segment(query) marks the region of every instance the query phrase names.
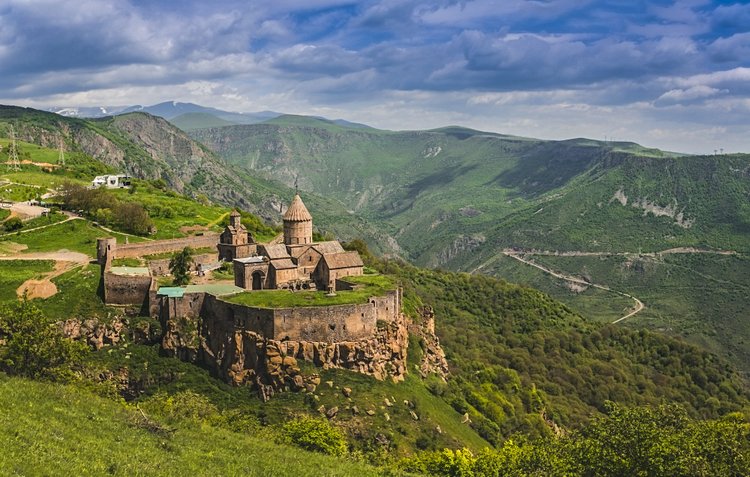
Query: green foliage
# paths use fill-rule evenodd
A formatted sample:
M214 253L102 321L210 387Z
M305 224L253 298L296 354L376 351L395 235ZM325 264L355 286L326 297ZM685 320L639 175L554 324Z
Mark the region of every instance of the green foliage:
M424 270L391 261L379 264L381 271L395 274L404 286L404 301L416 312L424 303L433 306L437 321L436 329L455 375L440 393L458 412L469 414L473 428L493 445L518 432L538 437L552 434L551 421L560 426L575 427L587 421L592 414L605 411L607 400L627 405L658 404L664 400L684 405L691 416L714 418L728 412L740 410L749 403L745 383L726 362L714 355L693 346L658 333L588 322L565 306L538 291L484 276Z
M0 368L7 373L36 378L41 377L62 379L71 376L71 368L80 362L86 349L82 344L63 338L60 330L46 319L41 311L24 298L21 302L4 306L0 311Z
M343 432L322 418L314 418L307 416L302 416L288 422L282 428L282 441L288 442L301 448L308 450L336 456L342 456L348 453L347 441Z
M193 252L190 247L186 247L181 251L175 253L169 263L169 269L174 279L174 284L177 286L182 286L187 285L190 281L190 270L193 263Z
M103 188L89 189L79 184L71 182L65 182L62 187L60 196L65 207L70 210L80 210L93 219L103 223L115 225L123 231L139 235L147 235L153 227L153 223L144 207L138 203L121 201L111 192Z
M487 449L476 455L467 450L446 450L421 454L402 460L400 465L404 470L444 476L470 476L475 477L531 475L566 476L719 476L741 476L750 473L750 426L737 416L729 416L725 419L706 421L690 419L684 409L674 405L664 405L656 407L625 408L612 405L607 416L596 419L579 431L567 435L530 441L508 439L496 450Z
M16 231L21 229L24 225L22 221L19 217L15 216L10 218L3 222L3 227L7 232L11 232Z
M170 395L160 392L139 404L146 412L154 414L166 419L172 423L188 420L198 423L220 424L222 420L221 415L217 407L208 398L203 395L191 390L186 390Z
M125 477L136 475L163 476L186 475L227 475L317 477L322 473L333 477L395 475L390 471L345 459L302 450L296 447L278 444L264 432L235 431L210 425L197 425L191 420L166 423L157 416L145 415L135 407L100 397L78 386L67 386L8 377L0 372L0 451L0 473L20 475L112 475ZM34 449L34 458L29 458L30 449Z

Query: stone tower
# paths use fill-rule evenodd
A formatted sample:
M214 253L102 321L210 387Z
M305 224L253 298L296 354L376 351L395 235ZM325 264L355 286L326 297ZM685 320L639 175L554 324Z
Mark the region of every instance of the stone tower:
M295 194L294 198L288 209L283 217L284 241L285 245L309 244L313 242L312 235L312 218L310 214L298 194Z
M236 210L232 210L230 214L229 223L230 221L229 225L235 228L239 228L241 224L241 217L240 213Z

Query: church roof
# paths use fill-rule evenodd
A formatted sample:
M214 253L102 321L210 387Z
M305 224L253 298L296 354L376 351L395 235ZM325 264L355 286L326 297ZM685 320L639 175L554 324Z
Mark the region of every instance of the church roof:
M283 221L312 221L312 217L305 206L300 197L299 194L295 194L291 204L283 216Z
M312 244L312 247L320 253L323 254L336 253L340 253L345 251L338 241L326 241Z
M240 213L235 209L233 209L230 214L230 217L239 217L240 215Z
M334 253L328 254L324 254L322 259L325 261L330 270L346 268L363 267L363 263L357 251L351 251L349 252Z
M274 245L267 245L264 247L265 253L271 260L278 259L286 258L290 258L290 256L285 245L283 244L276 244Z
M287 259L279 259L270 261L270 266L277 270L288 269L293 269L298 267L294 264L291 259L285 258Z

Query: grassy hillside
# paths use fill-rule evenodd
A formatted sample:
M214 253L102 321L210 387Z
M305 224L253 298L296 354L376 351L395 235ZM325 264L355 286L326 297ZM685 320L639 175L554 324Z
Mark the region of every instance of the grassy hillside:
M321 410L339 409L330 424L343 433L348 456L382 464L422 450L466 447L476 452L489 445L501 445L508 436L549 437L559 428L576 429L606 410L608 400L625 405L651 405L665 402L680 403L693 418L713 418L748 409L748 386L725 360L691 345L650 331L594 323L541 292L488 277L424 270L392 261L375 264L405 288L405 310L418 320L425 305L434 308L438 332L454 373L447 383L433 376L422 380L414 370L422 356L424 344L414 335L409 346L408 376L405 383L381 382L367 376L340 370L324 370L305 363L302 371L321 374L321 385L312 393L284 393L263 404L251 389L232 387L210 376L206 370L159 354L158 338L137 345L126 335L117 343L89 353L73 368L79 380L75 388L29 382L0 376L0 406L12 410L1 424L0 441L7 449L0 464L21 473L49 473L55 459L64 459L63 471L78 473L87 464L92 472L133 473L138 468L149 474L191 471L200 474L207 461L213 473L242 473L250 462L258 475L283 475L287 468L277 469L281 456L289 456L289 472L364 473L391 472L340 459L335 461L284 446L283 424L300 416L320 416ZM58 291L52 298L32 300L49 321L97 318L103 325L119 319L133 328L159 330L156 321L104 305L97 296L98 270L94 265L76 267L53 279ZM182 227L216 227L229 209L197 203L160 185L158 181L138 181L134 191L116 191L118 200L135 201L154 212L160 206L159 227L166 233L182 233ZM93 254L95 238L108 233L85 219L78 219L6 238L3 251L25 244L32 250L74 249ZM13 261L9 265L8 287L51 269L47 263ZM117 451L72 455L83 445L94 450L116 446ZM36 463L22 457L31 444L43 455ZM28 171L30 180L42 181L47 173ZM91 389L108 399L92 397ZM11 293L2 300L15 301Z
M0 415L0 469L8 475L171 475L190 474L195 475L318 476L323 468L326 475L383 475L383 470L340 458L326 456L275 443L274 439L257 430L234 431L196 420L185 419L171 424L146 419L137 408L99 397L78 387L35 382L19 378L10 378L0 373L0 407L5 410Z
M192 135L232 163L273 177L291 185L297 180L301 188L340 200L351 210L377 224L396 239L409 258L422 265L455 267L468 261L462 252L479 259L499 246L513 244L524 247L597 247L604 250L702 243L717 247L738 242L748 247L744 226L749 217L740 200L748 191L747 156L686 158L628 143L604 143L590 140L546 141L487 133L454 126L430 131L394 132L349 128L314 118L283 116L265 123L192 131ZM621 205L620 196L630 198L626 205ZM709 184L700 183L705 176L712 178ZM712 191L722 189L718 196Z
M394 132L348 128L310 118L281 117L263 124L198 130L191 133L230 163L266 174L290 185L298 178L301 187L336 199L395 239L403 256L419 265L506 276L540 286L562 300L592 319L611 322L633 303L623 297L592 289L581 295L554 281L547 286L534 278L538 273L503 258L502 249L631 253L654 252L680 247L735 251L746 255L750 249L750 154L689 157L641 147L634 143L617 143L588 140L546 141L482 132L454 126L428 131ZM747 371L750 367L740 344L750 339L750 332L742 324L750 312L749 300L729 297L734 284L702 280L703 296L718 300L712 307L685 296L698 285L691 281L691 264L680 276L686 280L650 281L648 293L644 324L703 343L733 359ZM606 285L619 286L617 263L612 268L598 267L597 280ZM587 263L573 258L561 270L577 274ZM371 244L382 242L382 238L366 237Z
M390 263L381 266L402 278L406 299L413 306L423 303L433 307L437 318L437 330L455 374L448 386L435 388L460 412L469 412L475 428L484 437L493 442L517 432L543 436L551 432L549 420L566 427L578 427L598 412L604 412L607 400L627 405L657 404L664 401L680 403L695 417L714 418L729 412L743 409L750 403L747 384L726 360L682 341L634 327L597 324L583 318L564 305L535 290L483 276L431 271Z

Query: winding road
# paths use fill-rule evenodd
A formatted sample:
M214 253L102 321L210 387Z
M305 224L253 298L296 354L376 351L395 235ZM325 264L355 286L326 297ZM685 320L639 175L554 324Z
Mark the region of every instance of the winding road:
M618 323L631 317L643 310L645 306L641 300L627 293L612 289L604 285L598 284L569 275L555 271L525 258L522 253L505 250L501 253L509 257L517 260L525 264L536 268L554 277L576 284L599 289L614 293L628 298L634 300L635 304L634 309L627 314L613 321L612 323Z
M498 254L492 257L473 269L468 273L477 273L495 261L501 256L507 256L527 265L538 269L551 276L577 285L596 288L620 295L632 299L635 303L634 308L623 316L613 321L613 324L621 322L634 316L643 310L645 306L643 302L633 295L613 289L607 286L591 282L562 272L558 272L537 263L526 257L535 255L544 256L577 257L595 256L600 257L622 256L629 257L648 257L657 258L665 255L688 254L738 255L737 251L704 249L692 247L678 247L655 252L606 252L572 251L561 252L557 251L504 249Z

